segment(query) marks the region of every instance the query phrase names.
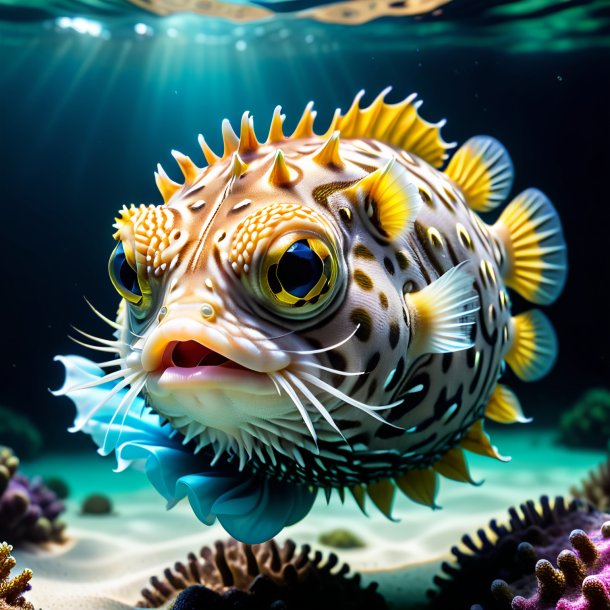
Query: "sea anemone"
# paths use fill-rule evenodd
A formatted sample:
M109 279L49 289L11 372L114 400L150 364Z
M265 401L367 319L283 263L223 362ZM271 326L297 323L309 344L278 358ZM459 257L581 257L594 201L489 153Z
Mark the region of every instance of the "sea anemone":
M320 551L313 553L307 544L298 549L294 541L288 540L280 547L272 540L258 545L247 545L232 539L226 542L216 541L215 548L203 547L197 557L194 553L189 554L186 563L177 562L173 569L167 568L162 579L156 577L150 578L150 588L142 589L142 599L136 607L153 608L159 607L174 599L173 608L239 608L245 610L267 610L284 608L292 610L322 610L340 608L347 610L380 610L388 608L377 590L377 583L372 583L365 588L361 586L359 573L348 576L350 569L347 564L341 565L336 555L331 553L325 560Z
M16 564L15 560L11 555L13 547L5 542L0 543L0 610L15 610L19 609L28 610L34 610L32 604L26 601L22 595L32 587L29 582L32 577L32 571L27 569L17 576L10 578L10 572Z
M595 470L590 471L587 479L582 481L580 487L575 487L571 488L570 492L573 496L581 498L588 501L601 511L610 512L610 457Z
M476 539L466 534L462 539L463 548L453 547L451 551L455 558L454 564L442 563L442 574L435 577L434 582L439 589L429 592L433 608L459 610L554 610L556 606L515 606L514 598L526 598L536 594L538 587L537 576L544 582L545 576L559 556L563 557L572 540L581 539L578 534L574 539L574 531L596 532L610 516L598 511L588 503L575 498L568 505L562 497L557 497L552 505L547 496L542 496L538 506L531 501L509 510L510 519L507 525L500 525L493 519L486 530L478 530ZM573 610L597 610L597 607L575 606ZM565 606L563 610L572 610L572 606Z
M17 472L19 460L9 448L2 447L0 451L0 540L9 539L15 544L26 542L42 543L51 541L60 543L63 539L64 524L57 520L64 507L55 494L44 485L41 479L37 477L31 480Z

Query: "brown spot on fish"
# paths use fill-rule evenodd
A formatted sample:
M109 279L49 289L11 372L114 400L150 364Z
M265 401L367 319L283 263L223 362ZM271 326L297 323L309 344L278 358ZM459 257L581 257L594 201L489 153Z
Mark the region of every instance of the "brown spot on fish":
M375 256L369 248L363 244L357 244L353 249L354 256L368 260L374 260Z
M357 269L354 273L354 279L360 288L366 291L372 290L374 285L371 279L366 273L361 270Z
M399 338L400 334L400 328L398 323L394 320L390 323L389 334L389 338L390 346L394 349L398 343Z
M355 324L359 326L355 334L356 338L363 342L368 341L371 335L372 327L372 321L371 317L367 311L361 308L355 308L350 315L350 320Z
M409 264L409 262L407 256L405 252L399 251L400 252L396 252L396 259L400 269L404 271L408 268Z
M388 304L388 299L385 293L380 291L379 295L379 299L380 303L381 306L384 310L388 308L389 302Z

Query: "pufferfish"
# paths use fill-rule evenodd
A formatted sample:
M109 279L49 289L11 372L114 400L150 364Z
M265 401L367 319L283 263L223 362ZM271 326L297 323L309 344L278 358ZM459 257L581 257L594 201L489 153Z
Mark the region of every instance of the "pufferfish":
M126 418L138 394L144 398L143 407L211 472L228 468L252 481L275 481L291 489L351 492L363 511L367 497L389 517L397 489L418 503L435 507L439 475L472 483L463 450L502 459L483 428L484 417L502 423L527 422L515 393L498 381L507 363L521 380L538 380L551 369L557 354L556 336L546 316L536 308L513 316L509 289L535 304L548 305L559 296L566 278L566 247L557 213L544 193L530 187L511 201L491 226L478 217L499 207L511 191L514 167L504 146L489 136L473 137L460 147L442 171L451 146L439 134L444 122L433 124L420 118L415 94L396 104L386 103L387 88L366 108L360 107L361 91L345 115L338 109L323 136L313 132L315 113L309 103L291 136L284 135L281 108L275 108L266 142L258 141L250 114L244 112L238 137L226 119L222 125L224 152L217 156L200 135L199 141L208 166L199 169L189 157L173 150L184 181L173 182L159 165L155 178L164 203L124 207L117 218L108 273L121 299L114 340L101 341L103 350L118 352L118 358L100 366L117 365L118 370L61 391L72 397L92 386L100 389L101 403L81 409L81 429L111 396L123 392L101 444L107 452L120 445Z

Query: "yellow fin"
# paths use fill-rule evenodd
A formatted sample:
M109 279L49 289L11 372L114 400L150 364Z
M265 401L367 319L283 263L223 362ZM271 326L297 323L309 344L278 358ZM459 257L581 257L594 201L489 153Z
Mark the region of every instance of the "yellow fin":
M463 193L469 206L477 212L484 212L492 210L505 200L511 190L513 179L513 167L512 162L504 146L493 138L486 136L477 136L466 141L453 156L444 173L457 184Z
M479 419L474 423L460 442L460 446L466 450L481 455L494 458L504 462L510 461L511 457L503 456L498 452L496 447L491 444L489 437L484 430L483 420Z
M440 508L435 502L438 489L438 474L432 469L422 469L420 470L412 470L395 479L396 484L401 491L414 502L428 506L434 509Z
M535 381L545 376L554 365L557 354L557 340L555 332L548 318L539 310L534 309L522 314L512 317L511 321L512 333L512 343L504 358L517 376L524 381Z
M567 272L567 263L566 248L561 225L558 215L548 198L539 190L531 188L523 192L509 204L493 227L494 231L504 244L506 251L506 259L502 267L502 272L506 284L528 300L538 304L548 304L553 302L560 294L564 286Z
M393 520L391 513L396 490L395 486L389 479L384 479L377 482L368 484L367 488L367 492L372 501L377 507L388 519Z
M235 133L230 123L226 118L222 122L222 133L224 148L223 159L228 157L238 150L239 146L239 138Z
M364 215L382 237L393 240L408 231L413 224L423 203L417 186L409 181L407 169L393 158L382 167L369 174L346 190L357 202Z
M248 166L241 158L237 152L233 153L231 168L231 173L232 177L237 178L244 174Z
M508 424L515 423L528 423L533 420L524 416L519 399L507 386L501 384L497 384L493 392L485 409L485 416L498 423Z
M421 102L415 102L416 93L396 104L388 104L383 100L391 88L387 88L366 108L359 108L359 102L365 91L357 93L352 105L345 115L339 116L335 128L340 130L342 138L371 138L405 150L418 156L435 167L440 167L447 157L446 151L454 146L444 141L439 133L445 121L434 124L423 120L417 112Z
M351 486L350 491L352 495L356 501L361 511L366 515L365 503L366 497L366 487L363 485L356 485L352 487Z
M464 261L418 292L405 294L405 303L410 315L413 337L412 347L415 353L449 353L473 347L471 327L476 323L476 313L479 309L479 298L473 287L473 276L467 271L468 261Z
M155 179L157 187L162 196L165 204L169 201L176 192L183 186L175 182L170 179L160 164L157 164L157 172L155 172Z
M257 150L260 145L254 131L253 118L247 111L243 113L240 126L240 135L239 140L238 151L241 155Z
M311 100L307 105L294 131L291 135L291 139L308 138L314 136L313 125L317 113L313 109L313 103Z
M440 474L445 477L460 482L468 482L472 484L476 484L471 477L469 471L467 461L461 448L457 447L447 451L441 460L433 464L433 468Z
M284 157L282 150L277 149L272 168L269 175L268 182L273 185L283 187L291 186L297 176L295 171L290 169L286 163Z

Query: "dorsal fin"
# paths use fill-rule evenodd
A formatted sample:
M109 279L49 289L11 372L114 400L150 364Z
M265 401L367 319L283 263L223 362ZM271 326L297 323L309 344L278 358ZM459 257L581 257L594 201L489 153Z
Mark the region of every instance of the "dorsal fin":
M422 101L415 101L416 93L395 104L389 104L384 101L391 88L387 88L366 108L360 108L359 103L364 91L357 94L352 105L345 115L340 115L333 129L340 130L342 138L371 138L403 149L418 156L435 167L440 167L447 157L446 151L456 145L445 142L440 134L444 121L435 124L427 122L419 116L418 109L421 105Z
M464 143L452 157L444 173L457 184L464 194L469 207L478 212L486 212L495 208L505 200L511 190L513 179L513 167L511 159L503 145L492 137L486 136L478 136L470 139Z

